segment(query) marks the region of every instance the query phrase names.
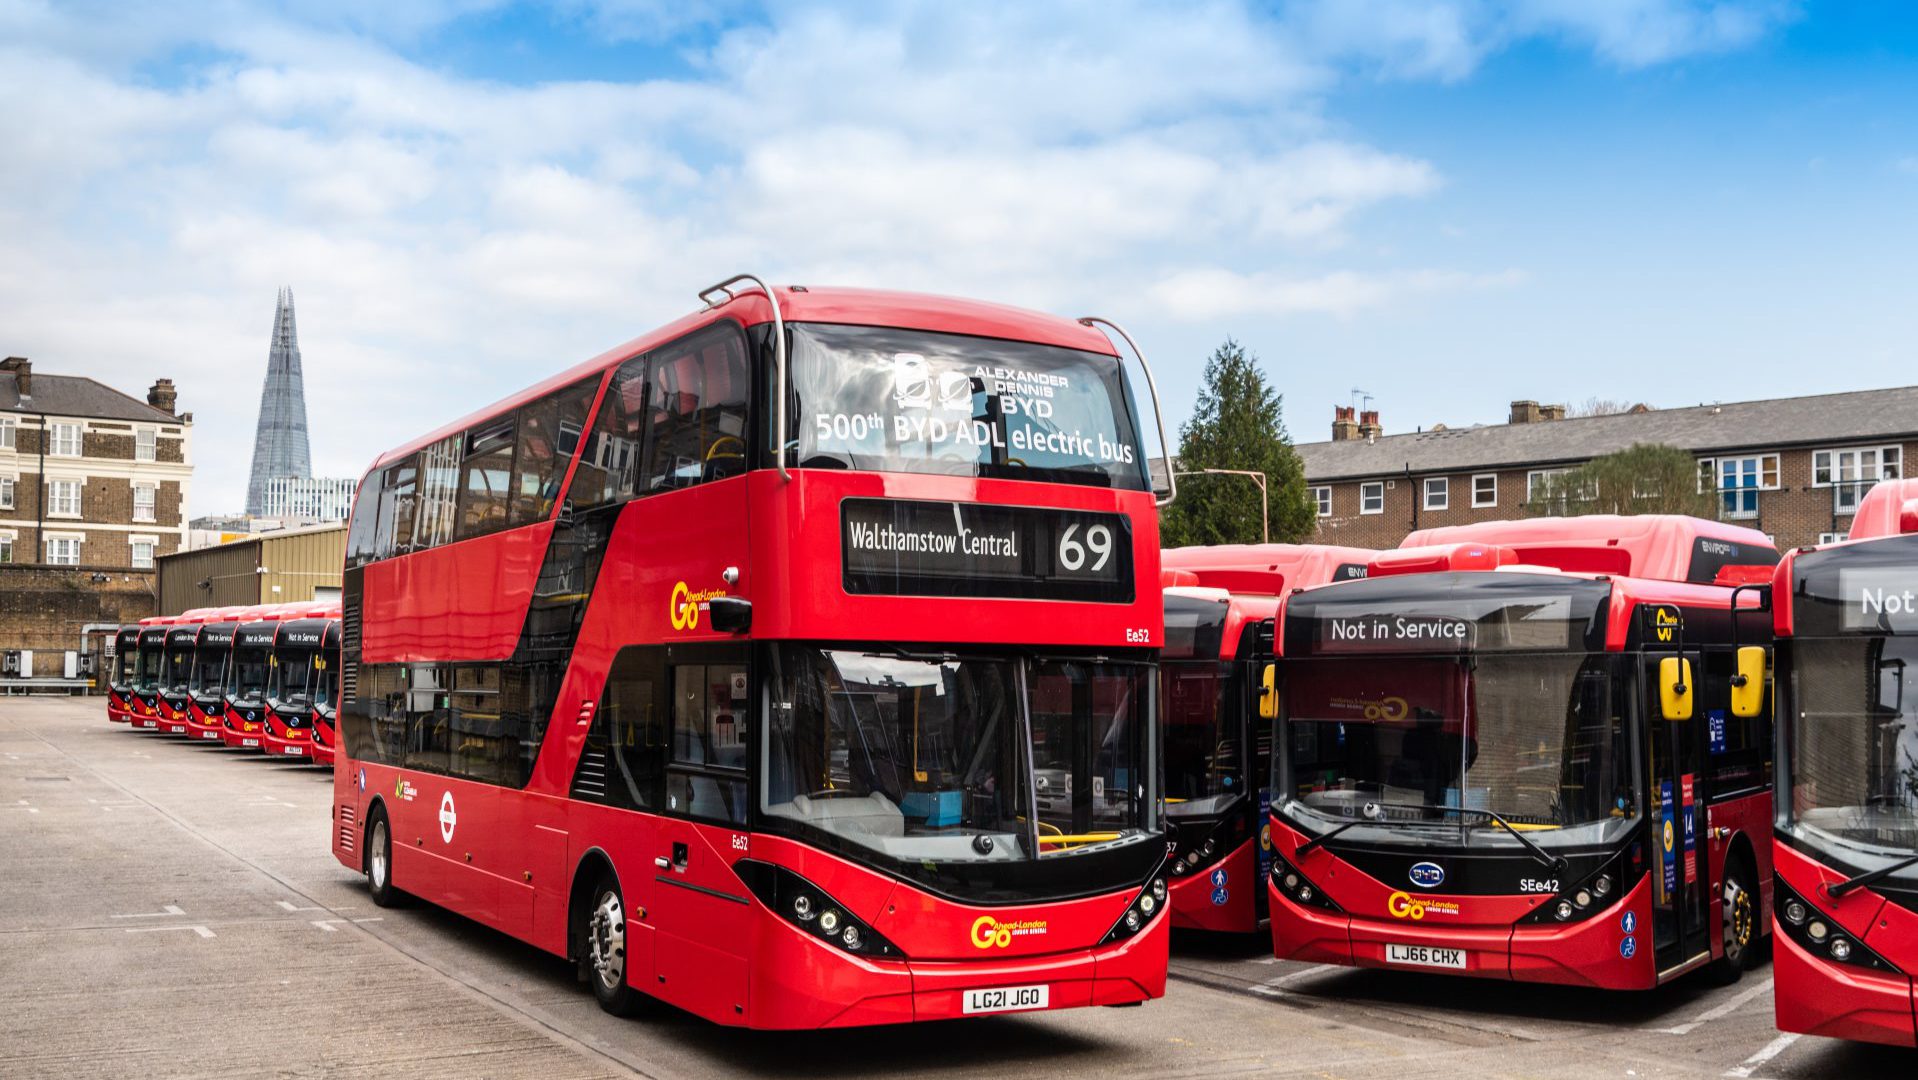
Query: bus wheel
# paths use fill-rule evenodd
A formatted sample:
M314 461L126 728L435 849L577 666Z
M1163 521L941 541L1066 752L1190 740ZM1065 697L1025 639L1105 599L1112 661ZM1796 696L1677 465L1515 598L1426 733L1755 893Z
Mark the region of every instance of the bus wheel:
M615 1016L629 1017L641 1012L644 997L627 983L627 914L617 882L607 876L595 887L591 910L585 930L584 955L594 996L603 1010Z
M1723 954L1711 967L1713 981L1723 985L1735 984L1752 962L1758 937L1757 916L1757 895L1743 859L1728 863L1720 900L1723 925Z
M405 895L392 884L392 850L390 828L384 811L375 811L366 832L365 872L372 901L379 907L394 907L400 904Z

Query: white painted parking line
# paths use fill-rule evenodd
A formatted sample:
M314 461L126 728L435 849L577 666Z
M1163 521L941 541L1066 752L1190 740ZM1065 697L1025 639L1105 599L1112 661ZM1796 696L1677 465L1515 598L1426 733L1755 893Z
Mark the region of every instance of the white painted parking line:
M1773 986L1773 980L1768 978L1760 983L1702 1014L1690 1021L1673 1027L1652 1029L1658 1032L1674 1035L1686 1035L1704 1024L1715 1021L1729 1015L1752 1000L1771 990Z
M109 918L120 919L182 916L186 914L180 907L173 905L164 905L161 911L155 912L113 915Z
M279 907L288 912L298 912L319 910L323 910L323 908L315 906L300 907L284 900L275 901Z
M311 925L325 932L338 933L338 925L348 923L359 924L384 921L382 917L365 917L352 919L339 918L311 921Z
M216 936L212 930L202 925L171 925L169 926L128 928L124 931L129 933L146 932L157 932L171 930L191 930L203 938L212 938Z
M1801 1038L1800 1034L1782 1034L1739 1066L1727 1071L1724 1075L1728 1077L1741 1078L1750 1078L1756 1069L1772 1059Z

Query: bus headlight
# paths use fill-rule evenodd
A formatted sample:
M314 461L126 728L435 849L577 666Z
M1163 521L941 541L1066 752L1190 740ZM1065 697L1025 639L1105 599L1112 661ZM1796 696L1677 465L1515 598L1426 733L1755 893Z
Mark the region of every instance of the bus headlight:
M769 911L823 943L873 958L904 959L902 951L818 887L787 868L753 859L741 859L732 869Z
M1132 909L1127 911L1124 920L1125 925L1128 931L1136 932L1143 923L1143 919L1138 910Z
M1575 908L1571 901L1561 899L1557 903L1554 912L1556 918L1561 921L1569 921L1575 913Z
M1153 897L1162 902L1164 901L1167 890L1165 882L1163 878L1155 878L1151 887Z
M1829 935L1829 927L1823 920L1813 920L1807 928L1807 934L1813 942L1823 943Z
M1146 915L1150 915L1156 907L1157 903L1155 897L1149 893L1140 897L1137 903L1138 909Z
M1612 880L1609 874L1600 874L1592 883L1591 889L1595 896L1602 899L1608 896L1612 889Z
M1852 946L1847 939L1841 937L1832 939L1829 946L1830 954L1834 959L1843 962L1849 961L1852 955Z
M1591 891L1586 889L1581 889L1574 895L1574 902L1578 909L1583 909L1589 907L1593 898Z
M1804 904L1798 900L1792 899L1783 906L1783 914L1786 921L1795 926L1803 924L1808 916L1808 911Z

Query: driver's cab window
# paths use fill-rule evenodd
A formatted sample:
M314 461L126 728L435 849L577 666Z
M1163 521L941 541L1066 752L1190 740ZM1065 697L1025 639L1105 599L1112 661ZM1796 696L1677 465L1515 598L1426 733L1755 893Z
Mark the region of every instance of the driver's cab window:
M747 470L746 419L751 383L742 334L726 325L652 353L647 389L648 430L644 490L669 490L739 475Z

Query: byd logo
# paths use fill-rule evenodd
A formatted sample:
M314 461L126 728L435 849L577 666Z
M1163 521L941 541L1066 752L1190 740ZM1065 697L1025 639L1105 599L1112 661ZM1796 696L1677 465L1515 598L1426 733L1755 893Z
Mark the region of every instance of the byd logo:
M1435 863L1421 861L1410 868L1408 876L1412 884L1425 889L1435 888L1443 884L1446 876L1443 868Z

